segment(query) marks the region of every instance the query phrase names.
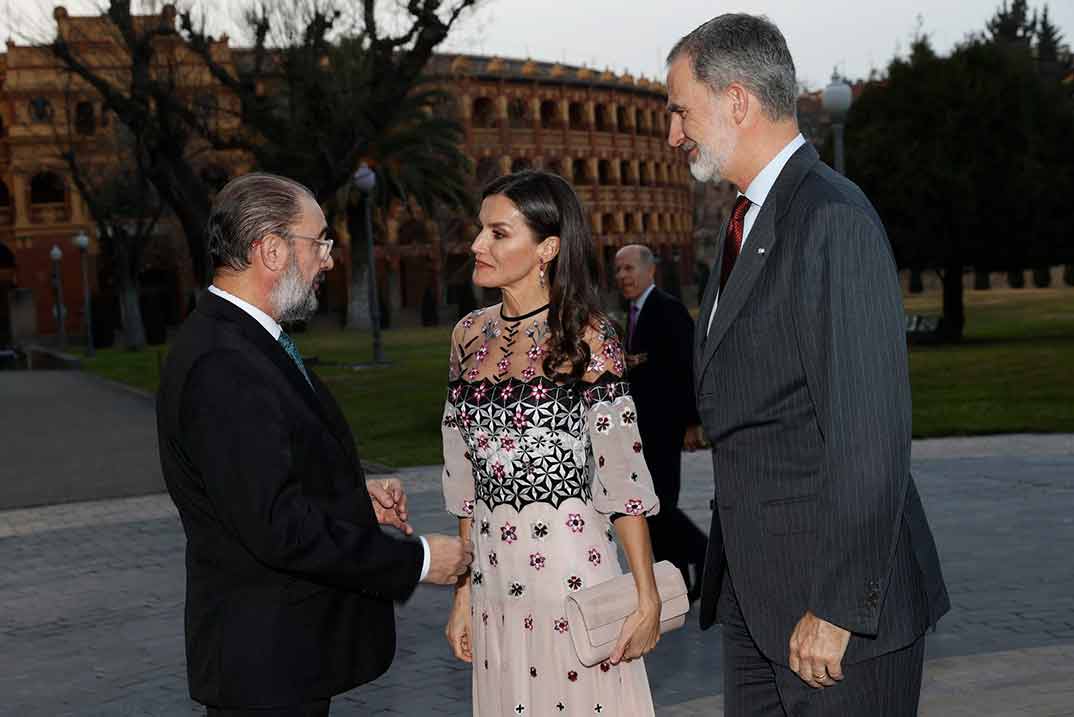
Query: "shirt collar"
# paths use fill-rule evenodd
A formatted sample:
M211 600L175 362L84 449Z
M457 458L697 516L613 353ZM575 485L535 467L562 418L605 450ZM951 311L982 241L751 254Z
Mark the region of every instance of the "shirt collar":
M804 138L800 132L762 169L742 194L746 196L752 204L760 208L763 204L786 164L794 153L806 142Z
M645 302L655 287L655 284L650 284L648 288L641 293L632 303L638 308L638 313L640 314Z
M209 292L234 305L242 310L249 315L268 331L274 340L278 340L283 328L270 316L257 307L230 293L219 288L211 284L208 288Z

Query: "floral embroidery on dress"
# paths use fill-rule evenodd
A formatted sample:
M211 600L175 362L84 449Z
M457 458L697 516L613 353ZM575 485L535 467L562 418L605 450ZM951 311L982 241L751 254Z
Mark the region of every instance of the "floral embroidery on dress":
M442 421L445 450L444 486L449 510L474 521L472 536L477 557L471 576L471 613L479 628L472 634L475 671L474 712L494 714L505 706L511 715L568 714L567 695L576 714L602 713L628 717L652 712L634 710L634 699L644 687L644 668L637 664L586 669L577 662L569 642L569 622L562 614L563 596L621 574L609 514L644 515L656 506L637 431L637 412L622 374L622 346L608 324L587 333L588 371L582 379L546 376L549 331L546 314L510 321L495 308L472 312L453 331L447 400ZM496 656L496 644L521 644L524 653ZM558 678L559 690L545 687Z

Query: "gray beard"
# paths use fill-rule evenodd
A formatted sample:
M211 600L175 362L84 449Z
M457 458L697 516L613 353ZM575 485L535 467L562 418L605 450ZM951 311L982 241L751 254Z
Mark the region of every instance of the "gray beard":
M279 323L308 320L318 309L318 300L316 294L316 280L307 285L304 281L299 268L296 255L292 253L290 261L284 274L272 290L270 300L277 314Z

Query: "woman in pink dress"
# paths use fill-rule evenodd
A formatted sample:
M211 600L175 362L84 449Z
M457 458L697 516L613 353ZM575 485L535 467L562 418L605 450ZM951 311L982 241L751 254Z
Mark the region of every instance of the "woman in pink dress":
M484 192L480 215L481 230L473 243L475 285L502 289L503 303L471 313L455 327L452 337L449 390L443 420L444 469L443 485L447 509L460 518L460 534L476 545L471 573L459 581L446 633L456 657L473 665L473 709L481 717L553 715L641 717L655 714L642 657L658 641L660 605L653 573L651 547L645 518L659 508L642 452L634 405L624 376L623 353L613 328L599 310L595 253L579 200L566 180L550 173L527 171L497 179ZM616 651L607 662L588 668L577 661L563 605L568 594L621 575L616 543L622 544L639 594L639 608L625 623Z

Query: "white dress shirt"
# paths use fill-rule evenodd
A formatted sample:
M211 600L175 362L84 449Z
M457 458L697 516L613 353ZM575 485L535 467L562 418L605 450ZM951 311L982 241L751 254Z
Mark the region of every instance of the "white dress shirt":
M650 284L638 297L631 302L633 306L637 307L637 311L639 318L645 302L655 288L655 284Z
M208 291L218 297L238 307L254 319L277 341L282 331L280 324L259 308L236 296L213 285L209 285ZM430 550L428 542L424 536L418 536L423 548L423 562L420 580L425 580L430 568Z
M744 218L742 248L746 245L750 232L763 205L785 166L792 156L806 141L803 136L799 133L760 171L744 192L739 192L735 197L745 195L751 204ZM706 332L706 337L711 327L719 300L718 293L709 317ZM717 281L719 281L718 272L715 272ZM722 264L718 260L717 268Z

